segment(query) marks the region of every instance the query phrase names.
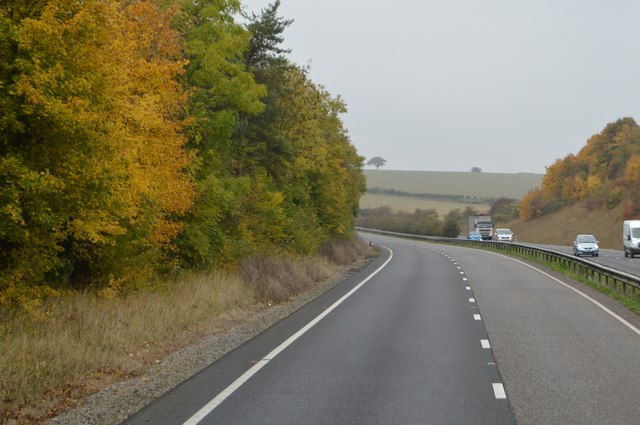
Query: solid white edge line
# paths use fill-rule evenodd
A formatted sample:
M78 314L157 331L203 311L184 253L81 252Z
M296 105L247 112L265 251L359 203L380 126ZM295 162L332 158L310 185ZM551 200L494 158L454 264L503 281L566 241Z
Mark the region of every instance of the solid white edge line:
M242 375L182 424L184 425L196 425L201 421L219 405L270 361L321 320L359 289L379 272L390 262L393 257L393 251L386 247L382 247L390 251L390 256L382 265L328 308L306 325L269 353L262 359L255 364Z
M502 383L492 383L492 385L494 393L496 399L505 399L507 398L506 393L504 389L504 387Z
M588 295L573 287L552 276L545 272L531 265L517 259L497 253L492 254L508 259L515 261L532 269L542 274L563 286L571 290L580 295L597 306L634 332L640 336L640 329L639 329L611 310L599 302Z

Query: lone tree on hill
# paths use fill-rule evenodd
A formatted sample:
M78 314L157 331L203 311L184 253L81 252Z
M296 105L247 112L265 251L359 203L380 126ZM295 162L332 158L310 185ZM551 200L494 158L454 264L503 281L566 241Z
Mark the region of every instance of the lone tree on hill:
M366 164L366 165L371 166L375 166L377 170L378 169L386 164L386 160L381 157L376 156L376 157L371 158Z

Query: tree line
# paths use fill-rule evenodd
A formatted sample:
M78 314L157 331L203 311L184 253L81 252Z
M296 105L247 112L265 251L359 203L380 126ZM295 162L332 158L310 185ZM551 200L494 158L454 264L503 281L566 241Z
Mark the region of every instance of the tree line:
M519 202L515 199L503 197L495 200L488 211L480 211L472 206L468 206L462 209L458 208L451 210L442 218L435 209L416 209L412 212L400 210L396 211L388 206L373 208L363 208L358 216L356 224L361 227L410 234L430 236L437 236L455 238L466 235L468 231L468 216L486 214L491 215L495 225L507 223L517 218Z
M14 0L0 5L0 305L25 303L57 290L103 287L126 288L178 267L199 270L232 266L243 259L262 253L312 253L333 239L351 237L365 180L362 170L364 159L356 153L339 115L346 112L345 102L309 79L308 70L289 61L282 46L283 33L291 21L278 16L279 0L240 22L243 11L240 0L37 0Z
M637 189L640 185L640 128L632 118L624 118L609 124L599 133L591 137L577 155L571 154L554 162L547 170L540 187L530 190L523 198L520 204L520 218L525 221L531 220L566 206L580 203L591 209L622 207L624 218L631 218L640 215L640 193Z

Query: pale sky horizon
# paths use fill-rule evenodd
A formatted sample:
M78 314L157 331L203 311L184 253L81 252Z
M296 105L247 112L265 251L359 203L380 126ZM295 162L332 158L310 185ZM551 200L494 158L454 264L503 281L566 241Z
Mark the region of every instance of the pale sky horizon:
M378 155L387 161L384 170L467 171L477 166L485 172L510 173L518 172L545 173L545 167L571 153L577 154L591 136L602 131L607 124L628 116L640 121L640 2L633 0L518 0L397 0L392 3L374 0L282 0L278 15L295 21L285 32L283 47L292 49L288 59L301 66L309 65L311 79L345 101L349 112L341 117L353 144L366 161ZM247 10L258 13L273 0L241 0Z

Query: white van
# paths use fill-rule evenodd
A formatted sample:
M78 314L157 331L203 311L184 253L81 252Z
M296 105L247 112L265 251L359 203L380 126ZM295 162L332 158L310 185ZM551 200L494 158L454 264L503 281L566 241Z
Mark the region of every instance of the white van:
M631 256L632 258L636 254L640 254L640 220L628 220L623 222L623 245L624 253L625 257Z

